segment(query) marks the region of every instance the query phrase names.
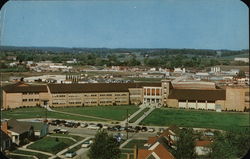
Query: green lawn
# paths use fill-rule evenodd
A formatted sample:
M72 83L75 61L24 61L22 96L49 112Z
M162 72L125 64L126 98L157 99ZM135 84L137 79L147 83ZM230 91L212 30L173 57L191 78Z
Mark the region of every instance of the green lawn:
M135 112L139 109L137 106L130 105L127 105L123 106L105 106L79 107L71 107L59 108L55 108L55 110L67 112L79 114L83 115L87 115L104 118L115 120L121 120L119 121L126 119L127 115L127 109L129 114L133 114Z
M19 150L14 150L13 153L15 153L27 155L32 155L38 157L40 159L47 159L50 157L48 156L40 153L32 152L25 151ZM20 157L22 156L18 156L18 158L22 157L20 158L25 158L24 156ZM15 157L17 157L16 155ZM27 158L29 157L25 157Z
M6 118L8 119L13 118L17 119L34 118L45 118L46 114L46 109L37 107L31 107L27 108L20 108L6 111L2 111L2 118ZM84 117L80 116L77 116L65 114L53 112L47 112L47 117L49 118L66 119L75 120L92 121L100 121L100 120L93 118Z
M226 112L213 112L198 110L189 110L179 109L161 108L157 108L147 117L139 124L148 125L167 126L172 125L176 125L182 127L206 128L211 128L225 130L240 129L249 126L249 115L248 113Z
M60 134L56 133L58 134L50 134L50 136L54 136L63 137L71 137L76 140L79 141L84 139L85 138L80 136L74 135L64 134Z
M145 146L143 146L146 142L147 144L147 140L143 140L139 139L141 140L137 139L134 139L132 140L126 144L123 148L129 148L133 149L136 144L138 148L142 148Z
M129 119L129 123L132 123L139 119L143 114L144 116L144 113L148 111L150 108L144 108L143 110L130 120Z
M119 159L127 159L127 155L128 154L124 153L122 155L121 153L121 158ZM130 158L134 159L133 158L133 153L130 153Z
M72 146L75 142L70 139L60 138L59 137L57 142L56 139L57 138L51 137L45 137L28 146L29 149L31 149L43 151L48 152L54 154L55 154L64 149L70 146L71 144Z

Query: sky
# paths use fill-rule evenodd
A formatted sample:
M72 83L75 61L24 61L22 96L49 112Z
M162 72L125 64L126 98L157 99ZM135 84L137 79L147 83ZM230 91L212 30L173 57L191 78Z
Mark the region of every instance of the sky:
M97 48L101 47L112 48L183 48L206 49L222 49L237 50L249 48L249 34L248 9L246 5L239 0L141 0L73 0L69 1L65 0L47 1L16 1L8 1L0 11L0 46L23 46L56 47L80 47Z

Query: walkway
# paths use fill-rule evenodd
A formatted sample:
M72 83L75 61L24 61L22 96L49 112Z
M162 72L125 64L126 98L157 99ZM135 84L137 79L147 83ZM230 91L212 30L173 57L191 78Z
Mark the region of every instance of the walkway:
M64 158L64 156L61 156L69 150L79 145L85 141L89 140L91 137L88 137L74 144L67 148L66 148L63 150L57 153L56 156L58 156L62 158ZM52 159L55 157L52 157L48 159Z
M138 110L130 116L129 115L128 121L129 121L143 110L145 109L143 108L147 108L145 106L141 105L139 110ZM127 119L123 120L125 121L120 122L121 125L125 126L127 122Z
M46 152L35 150L21 147L17 149L20 150L26 151L39 153L44 154L48 156L53 156L55 155L47 152Z
M22 156L27 157L31 157L35 159L39 159L39 158L33 155L28 155L16 153L8 153L11 155Z
M147 106L143 104L139 107L141 108L133 114L128 118L128 122L129 121L132 119L146 108L150 108L148 111L144 112L144 114L134 122L133 123L129 123L130 126L134 126L139 125L139 123L151 113L156 107L157 106ZM121 122L119 123L124 126L125 126L127 122L127 119Z
M130 125L135 125L133 126L138 125L139 125L139 123L151 113L155 108L156 107L152 107L146 112L138 119L133 123L131 124L130 122Z
M122 148L129 143L132 139L133 138L131 138L127 140L119 146L120 150Z

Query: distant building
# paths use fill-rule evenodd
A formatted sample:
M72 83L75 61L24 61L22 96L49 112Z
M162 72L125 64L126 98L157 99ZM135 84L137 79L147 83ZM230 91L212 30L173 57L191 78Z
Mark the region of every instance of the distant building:
M238 58L234 58L234 61L240 61L244 62L249 63L249 58L242 58L236 57Z

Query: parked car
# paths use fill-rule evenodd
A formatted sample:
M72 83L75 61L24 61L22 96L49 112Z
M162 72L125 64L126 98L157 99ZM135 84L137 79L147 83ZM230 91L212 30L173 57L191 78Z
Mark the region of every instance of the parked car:
M80 125L79 121L78 123L74 123L74 128L76 128L80 126Z
M154 132L156 130L154 128L150 128L149 127L148 132Z
M72 122L67 122L63 125L66 127L74 127L74 123Z
M97 127L101 128L103 127L103 125L99 123L95 126L99 126Z
M88 124L86 123L82 123L81 122L80 127L84 128L88 126Z
M88 141L83 142L81 146L82 148L86 148L90 147L93 142L92 140L88 140Z
M120 126L119 131L124 131L125 129L125 127L121 127Z
M146 132L148 130L147 127L142 127L141 130L142 132Z
M159 128L159 133L163 133L165 129L163 128Z
M65 154L65 157L70 158L72 158L77 155L76 152L69 152Z
M136 132L135 128L134 128L131 126L130 126L126 128L126 131L129 132Z
M102 129L108 129L110 127L107 125L103 125Z
M59 129L61 130L57 133L67 134L68 132L68 130L64 129Z
M135 129L137 132L141 130L142 128L140 126L136 126Z
M119 131L121 127L120 125L116 125L112 127L111 131Z
M57 128L53 130L53 132L58 133L60 132L61 128Z
M95 130L99 130L100 128L100 127L96 125L92 125L91 123L91 125L89 124L87 128L90 129Z

